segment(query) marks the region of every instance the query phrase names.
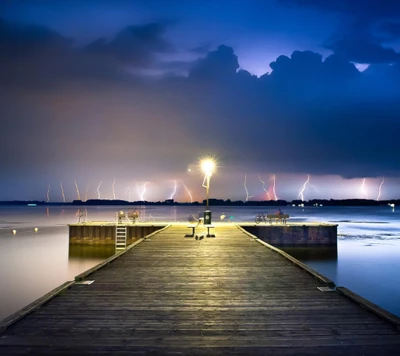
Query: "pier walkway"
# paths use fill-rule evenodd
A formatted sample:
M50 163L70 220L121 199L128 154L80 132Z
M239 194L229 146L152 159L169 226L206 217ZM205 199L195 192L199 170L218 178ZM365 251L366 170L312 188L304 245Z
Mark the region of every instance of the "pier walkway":
M89 285L73 284L65 291L9 327L0 336L0 354L36 354L57 355L62 354L197 355L398 355L400 348L400 332L396 326L363 308L337 292L322 292L318 289L323 283L276 252L259 243L234 225L215 226L215 238L185 238L187 226L173 225L140 243L109 264L86 277L94 282Z

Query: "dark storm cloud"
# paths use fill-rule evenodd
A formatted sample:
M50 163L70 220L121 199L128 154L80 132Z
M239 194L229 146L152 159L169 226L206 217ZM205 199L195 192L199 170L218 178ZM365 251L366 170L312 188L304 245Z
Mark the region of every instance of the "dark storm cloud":
M131 66L139 66L145 68L150 66L154 63L157 54L169 52L173 50L169 42L163 38L169 23L152 23L140 26L130 26L122 30L112 40L108 41L103 38L97 40L86 47L89 52L96 54L113 58L126 64Z
M238 58L234 53L233 48L224 45L220 45L216 51L212 51L204 58L197 60L191 69L189 73L189 77L196 77L200 79L212 78L214 80L220 78L228 78L234 76L236 72L239 67Z
M260 79L234 72L236 56L223 47L211 54L202 63L202 72L208 74L200 78L208 78L208 87L203 82L197 98L203 111L203 122L208 122L216 130L210 134L210 144L215 146L217 141L220 148L229 147L229 154L240 159L253 167L265 166L275 171L282 169L287 172L339 173L348 176L355 176L388 171L397 166L395 153L400 147L395 137L400 125L396 118L400 111L397 99L387 99L391 96L398 97L400 87L383 88L386 78L371 78L357 71L353 65L338 55L331 55L324 62L319 54L307 51L303 52L295 51L291 57L281 56L275 62L271 63L272 73ZM400 79L400 75L393 66L386 66L392 78ZM225 57L226 66L214 59ZM224 71L217 71L221 68L231 68ZM191 75L188 80L195 80ZM220 73L224 73L222 81ZM379 159L382 154L385 158Z
M110 80L128 81L134 79L132 75L126 75L130 71L153 68L158 62L157 54L170 52L174 49L163 37L170 22L151 23L139 26L130 26L120 31L115 37L108 40L103 38L97 40L85 47L75 46L73 41L43 26L28 25L8 22L0 18L0 65L0 85L16 86L48 86L63 85L69 81Z
M372 39L358 38L344 38L333 43L325 46L334 52L345 57L349 60L359 63L391 63L400 60L400 53L397 53L393 48L386 48Z
M345 57L350 61L362 63L391 63L400 59L400 54L388 45L383 44L385 40L400 39L400 33L398 24L395 20L400 20L400 2L388 0L378 1L371 0L369 1L362 0L350 1L345 0L331 1L305 0L280 0L284 3L292 3L302 6L311 7L326 11L337 12L347 16L354 22L347 28L345 27L340 29L329 39L325 42L324 46L332 51Z
M47 54L53 55L57 53L62 52L72 44L71 40L66 38L52 30L43 26L31 25L22 25L15 23L10 23L0 18L0 48L1 58L18 59L22 57L28 57L43 56Z
M400 38L400 21L398 22L387 22L379 25L377 29L382 34L390 39L395 39Z
M323 10L332 11L348 14L358 17L370 18L374 18L399 15L400 11L400 3L392 0L354 0L350 1L346 0L324 1L318 0L279 0L283 3L294 3L301 6L309 6Z

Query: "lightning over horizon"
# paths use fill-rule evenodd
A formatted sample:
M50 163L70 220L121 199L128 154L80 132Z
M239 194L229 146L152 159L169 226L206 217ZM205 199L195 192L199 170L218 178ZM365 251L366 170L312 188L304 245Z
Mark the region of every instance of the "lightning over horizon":
M60 187L63 200L63 202L66 202L66 200L63 187L62 182L60 182Z
M97 193L98 199L101 199L100 186L101 188L102 182L101 180L97 187L96 191Z
M77 182L78 181L74 180L75 188L76 188L77 198L79 200L81 200L80 192L78 187Z
M268 189L265 188L265 183L261 178L259 174L258 177L260 181L261 181L263 190L266 192L267 199L271 201L270 196Z
M173 199L173 198L175 195L177 191L177 181L175 180L173 180L174 184L174 187L169 199Z
M298 197L299 199L300 197L301 201L304 201L304 192L308 183L309 183L310 178L310 174L309 176L308 174L307 179L304 183L299 192Z
M48 186L46 197L46 201L49 202L50 200L50 183Z
M112 184L112 191L113 199L115 200L116 199L115 190L115 181L116 183L115 177Z
M124 191L124 193L127 193L128 195L128 201L130 202L132 199L132 188L130 185L126 187Z
M90 184L88 184L86 188L85 197L85 201L89 200L88 199L88 193Z
M362 185L361 183L360 189L365 199L367 199L366 184L366 178L363 178Z
M298 196L301 200L302 201L304 201L304 195L305 189L309 186L315 189L316 192L318 192L318 190L316 186L310 183L310 174L307 175L307 179L304 183L300 189Z
M254 197L254 195L249 195L249 193L247 187L247 176L245 173L244 182L244 187L246 194L246 201L245 199L246 203L250 198Z
M273 188L274 200L277 201L278 199L277 195L276 194L276 175L273 175Z
M382 187L384 183L384 177L382 177L382 180L379 186L378 191L378 195L376 200L379 201L380 199L382 188Z
M137 183L136 186L137 192L139 196L140 200L141 201L145 201L144 197L144 193L145 194L147 190L146 187L148 183L149 182L145 182L142 187L143 188L139 189L139 185Z
M181 179L180 181L182 184L184 188L188 194L190 198L191 203L193 203L193 200L192 195L190 191Z

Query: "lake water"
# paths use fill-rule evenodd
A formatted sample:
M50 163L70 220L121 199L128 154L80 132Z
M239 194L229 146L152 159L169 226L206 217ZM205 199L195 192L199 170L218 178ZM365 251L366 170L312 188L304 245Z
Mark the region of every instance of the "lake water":
M66 281L73 280L75 276L106 259L114 253L113 248L101 246L68 246L68 224L77 222L76 207L10 207L0 206L0 320L20 309ZM389 207L286 207L283 212L290 214L290 221L319 222L338 223L338 251L327 249L310 250L298 249L289 251L293 256L306 263L312 268L334 281L337 286L343 286L399 316L400 315L400 212ZM139 206L141 221L170 222L185 222L189 214L198 214L204 207L182 206ZM257 207L212 207L213 221L217 221L222 213L231 218L233 222L252 222L257 212L273 213L277 208ZM128 210L128 207L114 207L96 206L87 208L89 221L110 221L115 219L115 214L119 209ZM11 233L13 229L17 230L16 234ZM36 226L38 231L34 232Z

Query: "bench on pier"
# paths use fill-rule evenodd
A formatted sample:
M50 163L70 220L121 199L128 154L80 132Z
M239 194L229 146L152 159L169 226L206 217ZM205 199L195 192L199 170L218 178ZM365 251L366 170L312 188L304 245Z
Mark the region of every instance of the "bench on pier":
M289 218L289 214L267 214L267 220L268 218L270 223L272 223L273 218L277 223L279 221L285 224L286 224L286 220Z
M210 229L214 228L214 225L210 224L190 224L186 227L192 229L192 234L190 235L185 235L185 237L194 237L195 235L196 228L201 227L206 227L207 229L207 233L206 237L215 237L215 235L211 234L210 233Z

